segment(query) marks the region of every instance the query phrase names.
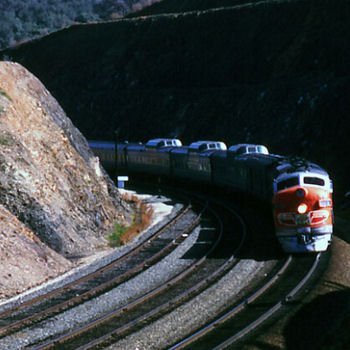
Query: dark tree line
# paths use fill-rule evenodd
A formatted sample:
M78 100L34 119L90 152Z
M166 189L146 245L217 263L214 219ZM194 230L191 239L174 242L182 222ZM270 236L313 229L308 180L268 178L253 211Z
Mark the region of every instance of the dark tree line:
M74 23L83 23L113 19L121 17L133 11L138 10L159 0L62 0L58 1L54 0L0 0L0 7L1 18L0 23L0 49L15 45L19 43L60 29Z

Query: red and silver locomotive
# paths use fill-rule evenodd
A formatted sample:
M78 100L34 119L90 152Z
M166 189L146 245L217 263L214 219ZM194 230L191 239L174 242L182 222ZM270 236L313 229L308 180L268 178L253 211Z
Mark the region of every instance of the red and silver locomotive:
M133 144L125 143L116 145L106 142L90 142L90 145L106 167L112 167L117 164L118 168L133 173L151 174L173 178L199 182L246 193L261 199L273 206L273 213L277 238L285 252L311 252L325 251L329 246L332 236L333 221L332 204L332 183L326 171L315 164L299 159L292 159L276 155L271 155L265 146L249 144L239 144L227 148L224 143L217 141L197 141L186 147L177 139L155 139L143 144Z
M299 252L322 251L326 250L332 240L333 224L332 189L332 182L326 172L314 164L309 163L298 167L291 166L292 170L285 171L277 177L274 182L274 193L273 197L274 217L277 238L285 251L290 252ZM285 167L291 164L285 163Z

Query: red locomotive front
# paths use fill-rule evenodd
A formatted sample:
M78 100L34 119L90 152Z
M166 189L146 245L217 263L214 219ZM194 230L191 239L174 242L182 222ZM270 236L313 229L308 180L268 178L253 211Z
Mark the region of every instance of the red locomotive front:
M295 252L326 251L331 241L333 228L332 186L331 181L326 173L303 171L305 172L283 173L277 178L274 185L274 196L273 200L274 210L274 218L277 237L283 249L287 252Z

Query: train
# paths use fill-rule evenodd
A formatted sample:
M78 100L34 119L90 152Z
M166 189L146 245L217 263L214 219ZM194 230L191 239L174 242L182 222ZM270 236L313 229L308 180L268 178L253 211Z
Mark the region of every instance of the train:
M288 253L302 253L326 251L331 243L333 231L333 204L332 200L333 184L327 172L318 165L304 159L271 154L264 145L242 143L227 147L225 143L220 141L197 141L185 146L179 139L163 138L156 138L144 143L123 143L100 141L89 141L90 148L100 159L103 166L111 169L115 167L128 173L140 173L198 182L245 193L265 201L271 205L276 237L283 250Z

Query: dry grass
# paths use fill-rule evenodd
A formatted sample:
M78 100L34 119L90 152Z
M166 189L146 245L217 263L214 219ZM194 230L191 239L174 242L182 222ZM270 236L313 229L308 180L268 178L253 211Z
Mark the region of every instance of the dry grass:
M118 224L115 225L115 230L109 237L110 244L113 246L117 246L124 245L130 241L143 231L150 225L154 212L152 207L144 203L137 196L130 194L126 193L122 195L122 199L134 206L134 217L132 223L129 227L125 227Z

